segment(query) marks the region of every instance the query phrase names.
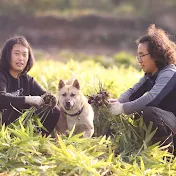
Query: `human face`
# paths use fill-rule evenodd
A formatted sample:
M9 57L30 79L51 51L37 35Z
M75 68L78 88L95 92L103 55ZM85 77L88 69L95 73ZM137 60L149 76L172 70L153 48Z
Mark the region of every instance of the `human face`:
M18 77L19 74L23 71L27 64L29 56L29 52L28 48L27 48L24 46L19 44L15 44L12 49L11 54L10 72L12 76L17 77Z
M156 71L157 73L158 68L155 62L154 61L154 57L153 59L148 51L148 47L147 42L143 43L140 43L138 46L137 52L137 56L138 60L137 58L139 64L145 73L149 73L154 74Z

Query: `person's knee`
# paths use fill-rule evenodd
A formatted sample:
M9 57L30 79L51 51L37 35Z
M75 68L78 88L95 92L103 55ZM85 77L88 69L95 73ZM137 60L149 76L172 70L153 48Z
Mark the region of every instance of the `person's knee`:
M155 110L155 108L154 107L150 107L149 105L149 107L145 106L143 109L143 116L148 117L148 118L152 116L154 114Z
M59 120L60 114L60 108L57 106L55 106L52 111L51 114L52 116Z
M155 115L155 108L153 107L145 107L143 110L143 117L144 121L147 126L151 123L149 122L155 123L154 120L155 122L155 117L154 119Z
M53 131L56 126L57 122L58 123L60 115L60 108L57 106L55 107L51 110L49 114L45 120L43 124L44 126L47 130L48 131L43 130L42 134L46 134L47 137L52 131Z

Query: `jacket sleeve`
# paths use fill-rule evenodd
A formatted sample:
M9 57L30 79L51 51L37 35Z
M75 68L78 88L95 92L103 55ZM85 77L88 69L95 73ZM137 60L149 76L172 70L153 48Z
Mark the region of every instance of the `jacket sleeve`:
M141 78L139 82L135 84L132 88L128 89L127 91L120 95L120 97L118 99L120 103L124 103L132 101L140 97L141 96L147 91L146 87L145 83L146 85L146 76L145 76Z
M8 80L6 76L2 73L0 73L0 109L7 109L12 107L13 106L17 108L24 108L28 105L25 104L25 97L23 96L15 96L6 92L7 88Z
M160 74L156 80L155 84L150 91L133 101L129 102L123 104L123 107L125 114L129 114L134 112L138 112L142 110L145 106L157 106L165 96L167 96L170 91L172 91L173 88L174 90L175 82L173 81L175 78L175 72L168 70L166 70Z
M30 82L29 80L30 84L31 88L30 86L31 91L31 95L34 96L39 96L43 95L46 91L42 89L42 87L35 81L33 77L30 77Z

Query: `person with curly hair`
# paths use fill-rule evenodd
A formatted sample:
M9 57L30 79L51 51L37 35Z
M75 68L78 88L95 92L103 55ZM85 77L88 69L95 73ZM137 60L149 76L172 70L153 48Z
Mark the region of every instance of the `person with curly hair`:
M123 113L128 114L137 113L135 112L142 113L145 123L148 127L150 120L153 124L153 130L157 129L155 134L152 140L153 143L160 142L161 145L165 145L170 144L169 151L173 152L174 146L173 141L173 137L176 132L176 107L175 103L176 99L176 65L175 67L176 59L176 47L173 41L169 37L163 29L157 28L152 24L148 29L148 34L141 37L137 42L138 47L137 50L137 54L136 58L138 62L145 74L144 75L137 84L120 95L120 97L116 99L110 99L109 102L110 107L109 110L113 115L119 115Z

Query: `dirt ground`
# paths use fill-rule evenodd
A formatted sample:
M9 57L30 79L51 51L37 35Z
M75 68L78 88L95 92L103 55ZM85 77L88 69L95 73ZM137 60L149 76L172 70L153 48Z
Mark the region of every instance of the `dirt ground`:
M123 50L131 52L135 52L136 48L135 40L142 35L146 33L147 28L149 25L154 23L158 26L163 28L173 35L175 35L176 27L175 19L176 17L176 12L166 11L165 13L157 15L149 19L143 19L139 18L131 19L124 19L120 17L105 16L91 15L74 18L52 17L44 17L22 16L0 16L0 45L2 46L5 40L14 35L24 35L30 42L32 46L38 49L53 53L58 51L64 49L70 50L76 52L84 52L87 54L101 54L110 55L119 51Z

